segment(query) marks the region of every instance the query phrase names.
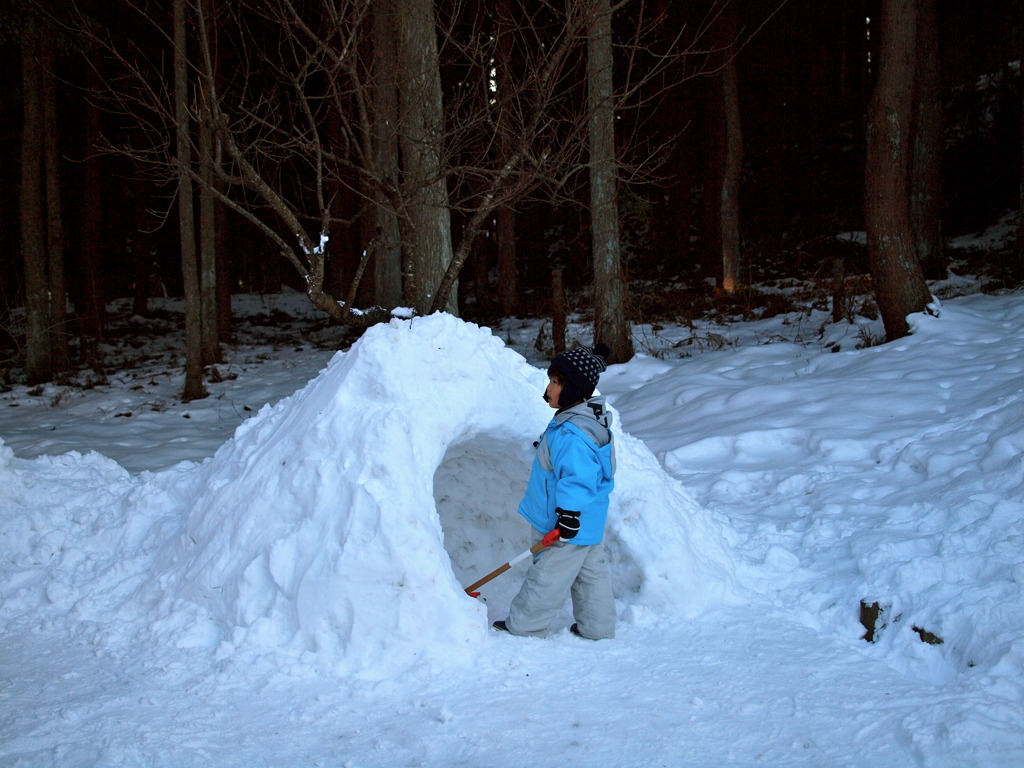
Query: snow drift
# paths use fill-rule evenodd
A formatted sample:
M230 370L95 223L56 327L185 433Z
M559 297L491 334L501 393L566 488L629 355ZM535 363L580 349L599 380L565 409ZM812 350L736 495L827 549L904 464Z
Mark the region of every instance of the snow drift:
M168 471L132 476L115 462L93 453L18 460L0 443L0 529L4 551L0 617L33 612L45 623L67 625L107 646L138 639L209 651L222 659L269 653L302 668L383 679L415 664L467 659L485 640L489 620L503 614L518 582L515 572L485 587L482 601L468 598L461 587L529 546L536 534L514 513L529 473L533 442L552 414L540 397L546 375L485 330L444 314L374 327L302 390L253 416L211 458L200 464L184 462ZM608 532L620 614L633 621L649 608L671 608L673 615L693 615L710 602L728 601L737 591L733 563L723 543L730 533L664 472L650 450L615 426L618 473ZM60 506L41 504L57 483L65 485Z

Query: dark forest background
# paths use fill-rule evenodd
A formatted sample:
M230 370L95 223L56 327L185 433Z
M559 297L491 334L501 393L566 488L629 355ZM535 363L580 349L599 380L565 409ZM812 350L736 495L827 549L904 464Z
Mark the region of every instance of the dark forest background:
M869 275L880 281L868 246L836 236L868 229L865 183L868 176L870 107L882 63L883 18L902 8L921 24L931 0L809 0L675 3L666 1L615 5L612 19L616 87L640 86L615 109L615 145L620 168L615 195L624 322L685 319L716 305L757 302L756 284L786 276L821 283ZM8 381L38 382L84 366L102 369L103 306L114 298L133 297L136 313L145 317L149 297L185 294L179 197L174 121L154 122L127 67L144 59L153 88L173 95L172 2L28 2L1 0L0 34L0 364ZM549 315L556 311L555 270L572 309L587 317L608 279L595 272L592 145L582 143L558 168L543 167L506 201L512 221L491 210L474 222L479 190L496 172L464 173L467 161L445 178L453 242L470 235L450 309L478 323L509 315ZM938 95L942 121L940 219L942 241L986 227L1021 207L1022 85L1019 66L1024 29L1021 4L1014 0L934 0ZM502 61L526 71L533 64L521 47L493 48L485 60L466 41L501 37L502 24L514 23L517 45L526 46L528 23L544 48L561 44L561 15L572 3L535 3L546 15L507 0L432 5L439 46L435 60L452 157L475 153L481 123L460 127L473 102L460 96L469 82L500 77ZM336 165L330 219L313 204L300 218L313 244L326 220L330 236L322 290L335 306L431 309L410 294L386 298L380 274L352 287L382 225L368 228L368 199L396 201L357 164L340 159ZM214 226L219 343L230 341L230 315L222 311L231 292L309 291L309 280L273 239L241 211L215 201L214 219L194 218L197 230ZM57 198L41 190L44 225L33 238L26 238L26 139L36 138L29 95L46 88L53 90ZM61 259L69 311L58 327L68 351L33 359L28 249L36 241L45 279L53 279L53 253ZM205 94L197 34L204 23L221 35L218 51L225 61L232 30L252 4L199 0L183 4L191 54L190 113L198 129L199 93ZM727 84L735 82L742 147L738 195L739 263L723 263L721 188L729 153ZM232 49L236 61L250 57L247 81L253 92L280 93L279 73L259 64L282 52L285 32L269 12L246 21L251 38ZM587 102L588 27L566 45L559 99L546 115ZM994 286L1013 287L1022 279L1020 246L1009 252L976 254ZM284 144L263 148L267 158L280 148L273 176L285 188L305 186L310 163L295 161ZM340 134L358 136L343 113L359 101L352 89L318 120L338 120ZM574 130L594 113L583 107L557 134L563 149L578 140ZM288 230L263 204L246 198L276 232ZM241 70L220 64L226 100ZM499 252L510 237L515 244L512 278ZM382 38L367 35L358 41L366 62ZM323 19L319 3L298 3L298 14ZM401 55L405 28L396 21L393 37ZM923 53L913 48L901 66L912 69ZM35 80L26 77L27 61L43 62ZM355 29L370 29L372 17L353 21ZM334 321L358 326L344 313ZM213 127L213 142L228 139ZM201 256L184 269L200 270ZM332 86L319 84L324 101Z

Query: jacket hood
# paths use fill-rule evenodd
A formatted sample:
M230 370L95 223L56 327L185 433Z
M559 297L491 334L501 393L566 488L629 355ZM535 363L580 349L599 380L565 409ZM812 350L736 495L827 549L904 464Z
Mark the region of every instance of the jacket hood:
M557 412L553 420L560 424L570 420L572 424L582 431L599 447L606 445L610 440L611 415L606 406L606 397L600 396L589 399L570 408Z

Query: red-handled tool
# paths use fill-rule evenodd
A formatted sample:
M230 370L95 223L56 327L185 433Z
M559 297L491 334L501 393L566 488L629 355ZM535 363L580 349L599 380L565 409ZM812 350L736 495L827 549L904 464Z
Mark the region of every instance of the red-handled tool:
M556 542L560 536L560 531L556 528L549 532L538 542L529 549L521 553L479 580L465 588L465 592L472 597L478 597L480 593L476 591L479 587L500 575L528 557L537 553Z

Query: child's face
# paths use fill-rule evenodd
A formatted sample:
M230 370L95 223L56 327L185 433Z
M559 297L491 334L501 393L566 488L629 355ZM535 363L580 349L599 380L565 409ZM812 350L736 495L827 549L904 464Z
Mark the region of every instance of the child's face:
M552 378L550 378L544 394L544 399L548 402L549 406L556 409L559 408L559 401L563 386L561 382L557 382Z

